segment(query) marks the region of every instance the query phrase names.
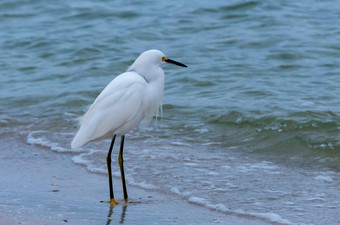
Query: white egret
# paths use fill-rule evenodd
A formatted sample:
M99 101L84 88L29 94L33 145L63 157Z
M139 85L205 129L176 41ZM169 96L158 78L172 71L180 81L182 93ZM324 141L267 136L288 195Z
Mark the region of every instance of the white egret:
M80 123L80 127L71 144L72 149L80 147L89 142L99 140L113 135L110 147L106 157L109 177L110 199L109 203L114 204L118 204L114 197L112 185L111 158L111 154L116 136L121 136L121 141L118 159L120 167L124 196L124 200L128 201L128 196L126 188L123 161L123 151L125 134L129 132L133 129L143 120L150 120L155 113L161 106L164 89L164 72L160 66L166 63L171 63L179 66L186 67L186 65L167 58L160 50L148 50L141 54L128 69L127 72L121 74L112 80L99 95L82 118Z

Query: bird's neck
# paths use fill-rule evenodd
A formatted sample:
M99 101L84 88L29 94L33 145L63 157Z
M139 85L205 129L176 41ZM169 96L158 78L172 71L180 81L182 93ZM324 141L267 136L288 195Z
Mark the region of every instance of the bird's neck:
M134 71L144 78L147 82L148 83L152 83L156 82L156 83L160 82L164 83L164 71L159 67L145 67L143 68L131 68L128 70L133 71Z

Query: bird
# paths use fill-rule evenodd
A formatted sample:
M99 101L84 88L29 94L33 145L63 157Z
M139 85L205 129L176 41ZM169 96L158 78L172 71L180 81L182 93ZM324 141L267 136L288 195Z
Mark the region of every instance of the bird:
M112 151L116 137L121 137L118 161L120 168L124 197L124 201L128 203L128 196L126 186L123 161L123 154L125 135L138 126L141 121L149 122L162 105L162 101L164 89L164 72L160 66L168 63L183 67L187 67L186 65L168 58L159 50L151 49L140 54L130 67L128 67L127 71L115 77L103 90L97 97L87 111L80 120L80 126L71 143L71 148L76 149L90 142L104 139L112 137L108 153L106 158L109 180L110 200L106 202L113 204L120 204L115 200L112 183L111 158Z

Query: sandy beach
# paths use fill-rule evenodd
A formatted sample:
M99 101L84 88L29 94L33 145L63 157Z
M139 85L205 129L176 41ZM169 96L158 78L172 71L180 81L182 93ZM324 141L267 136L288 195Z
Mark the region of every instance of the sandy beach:
M223 224L268 224L263 221L255 219L220 213L197 205L191 204L176 196L171 196L145 190L128 185L128 191L131 199L140 203L119 204L113 207L106 203L101 203L100 200L108 200L107 176L89 173L81 166L75 165L71 160L71 154L54 153L42 147L29 145L19 138L12 137L1 140L0 155L0 224L93 224ZM122 193L120 180L113 179L116 198L122 202Z

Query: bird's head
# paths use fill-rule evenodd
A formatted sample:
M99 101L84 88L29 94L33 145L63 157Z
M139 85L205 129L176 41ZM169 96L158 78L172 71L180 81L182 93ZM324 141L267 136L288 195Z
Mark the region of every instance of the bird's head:
M158 50L153 49L144 52L141 54L129 68L128 71L135 71L141 75L143 76L152 75L149 73L153 73L154 70L155 72L159 70L161 65L165 63L175 64L176 65L184 67L188 67L186 65L170 59L165 56L164 53Z

